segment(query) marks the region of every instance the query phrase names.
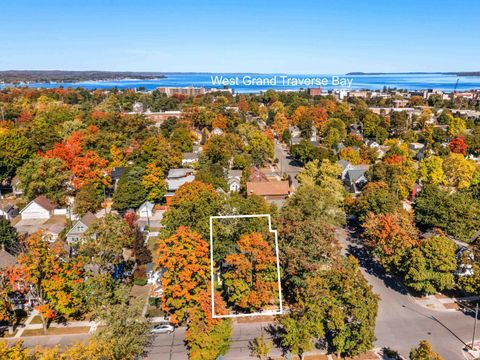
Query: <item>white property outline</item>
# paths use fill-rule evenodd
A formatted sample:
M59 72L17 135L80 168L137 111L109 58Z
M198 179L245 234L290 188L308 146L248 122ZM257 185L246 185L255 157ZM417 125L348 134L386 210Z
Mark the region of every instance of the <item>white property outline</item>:
M235 318L240 317L263 316L279 315L283 314L282 297L279 257L278 236L277 230L272 229L271 220L271 214L255 214L253 215L237 215L215 216L210 216L210 259L211 281L212 318ZM275 239L275 249L279 296L279 310L273 310L261 312L257 312L246 314L239 314L217 315L215 313L215 305L214 300L215 296L214 277L213 245L213 219L247 218L259 218L261 217L267 217L268 219L269 232L274 233Z

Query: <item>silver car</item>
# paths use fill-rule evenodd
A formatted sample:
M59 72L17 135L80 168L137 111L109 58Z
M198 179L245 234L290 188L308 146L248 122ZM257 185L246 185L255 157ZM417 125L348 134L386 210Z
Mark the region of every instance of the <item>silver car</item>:
M155 326L151 329L151 333L154 334L170 334L174 332L175 330L174 326L173 326L169 324L160 324Z

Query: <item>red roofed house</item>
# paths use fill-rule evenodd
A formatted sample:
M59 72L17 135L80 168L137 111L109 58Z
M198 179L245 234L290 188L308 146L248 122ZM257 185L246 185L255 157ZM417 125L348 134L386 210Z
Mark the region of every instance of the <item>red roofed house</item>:
M278 203L280 206L286 198L290 195L291 189L288 181L269 181L265 182L247 182L247 196L255 195L263 197L266 201Z

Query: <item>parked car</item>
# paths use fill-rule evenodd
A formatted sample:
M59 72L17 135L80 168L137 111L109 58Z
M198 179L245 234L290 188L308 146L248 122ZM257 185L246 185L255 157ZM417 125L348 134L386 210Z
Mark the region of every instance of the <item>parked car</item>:
M151 331L152 334L170 334L175 331L175 330L174 326L171 325L166 323L162 323L162 324L157 325L152 328Z

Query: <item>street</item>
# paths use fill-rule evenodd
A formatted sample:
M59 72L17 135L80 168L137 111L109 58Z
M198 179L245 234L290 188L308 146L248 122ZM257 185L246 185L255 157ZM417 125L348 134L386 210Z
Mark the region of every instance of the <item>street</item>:
M462 359L461 350L467 342L471 342L474 318L459 311L434 311L418 305L401 284L394 279L386 275L383 270L370 260L361 246L356 243L355 239L350 236L347 231L342 229L338 232L338 237L346 252L353 255L359 259L361 264L361 269L368 281L372 285L374 292L380 295L380 299L376 327L376 335L377 339L375 346L380 348L387 347L399 351L401 355L407 357L411 348L417 345L421 339L429 340L435 351L448 360Z
M187 350L184 345L185 333L185 327L178 328L174 333L169 335L165 334L155 336L152 344L149 349L148 355L148 359L155 360L188 360L188 355ZM250 358L249 342L253 339L261 334L261 328L269 326L271 323L238 323L233 326L233 330L229 350L225 356L229 360L237 360ZM272 349L271 355L281 355L280 349ZM269 335L265 330L265 336Z
M303 165L300 161L293 159L277 140L275 140L274 145L274 154L275 158L279 160L278 164L279 170L280 168L281 175L286 174L290 175L292 180L292 186L297 189L299 184L295 176L303 169Z

